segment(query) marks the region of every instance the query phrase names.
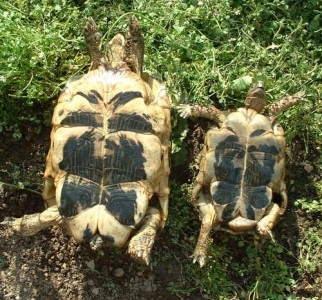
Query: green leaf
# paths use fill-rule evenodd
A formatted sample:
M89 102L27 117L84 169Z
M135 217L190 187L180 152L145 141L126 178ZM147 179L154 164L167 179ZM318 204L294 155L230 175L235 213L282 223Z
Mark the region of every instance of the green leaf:
M248 89L253 80L253 77L252 77L248 75L237 78L233 82L232 80L231 89L237 91L242 91Z

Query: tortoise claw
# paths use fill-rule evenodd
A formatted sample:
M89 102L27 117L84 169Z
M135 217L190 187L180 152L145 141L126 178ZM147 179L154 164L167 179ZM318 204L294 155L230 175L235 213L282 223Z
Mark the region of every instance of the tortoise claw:
M204 252L200 251L195 251L193 255L191 256L193 259L193 263L194 263L198 262L200 267L202 267L206 265L207 261L207 256Z
M10 217L6 217L0 224L1 225L5 226L6 230L13 233L19 232L20 227L21 223L21 219L19 218Z
M191 106L187 104L180 104L177 108L178 111L180 116L183 118L188 118L191 114Z
M99 30L99 29L92 18L89 18L86 24L83 29L83 32L91 60L91 67L90 69L92 70L96 69L100 65L102 57L102 54L99 48L102 39L102 35Z
M0 225L2 225L10 227L14 221L14 218L10 217L5 218L1 223L0 221Z
M271 229L267 226L261 225L263 226L257 226L257 231L259 235L267 239L271 239L274 243L275 241L275 240L272 233Z
M154 242L153 237L149 235L135 235L131 240L128 247L128 252L131 257L138 262L142 264L149 265L150 261L150 255Z

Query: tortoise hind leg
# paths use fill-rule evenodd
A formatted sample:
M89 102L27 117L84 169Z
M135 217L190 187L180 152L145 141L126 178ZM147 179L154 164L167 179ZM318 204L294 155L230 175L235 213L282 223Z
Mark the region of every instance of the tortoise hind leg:
M280 208L278 204L274 203L270 209L266 216L265 216L258 222L257 227L257 231L259 234L261 236L265 238L270 238L273 240L272 232L271 231L275 224L277 220L280 215Z
M141 226L137 233L133 236L129 243L128 252L132 258L139 262L143 264L149 265L150 259L150 254L155 240L157 235L164 226L167 218L168 212L169 193L170 191L168 185L168 171L165 175L161 180L159 186L159 190L156 196L159 203L153 203L149 208L144 218ZM154 202L151 198L150 202Z
M150 207L144 219L143 224L138 232L134 235L130 241L128 248L128 252L131 256L135 260L144 264L148 265L150 261L150 254L157 234L161 226L162 220L161 212L158 208Z
M30 236L35 234L41 230L51 226L61 224L62 220L56 205L50 207L41 213L37 213L29 215L25 215L20 218L10 218L1 223L4 224L11 228L16 232L18 232L24 236Z
M99 49L100 44L102 39L102 35L99 30L99 29L92 18L89 18L86 24L83 29L83 32L91 60L91 65L90 70L93 70L98 68L101 63L102 55L101 51Z
M211 240L210 235L215 223L217 219L215 209L212 203L210 203L202 192L200 192L202 185L197 183L193 190L192 196L194 203L197 207L199 212L199 217L201 220L201 226L197 244L194 251L193 256L192 254L193 259L193 263L198 262L201 268L205 265L207 261L207 254L209 246Z

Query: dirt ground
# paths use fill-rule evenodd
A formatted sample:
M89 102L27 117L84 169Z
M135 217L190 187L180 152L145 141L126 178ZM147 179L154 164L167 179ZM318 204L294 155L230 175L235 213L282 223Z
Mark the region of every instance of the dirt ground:
M138 265L129 258L125 249L107 249L102 253L98 253L91 250L87 244L78 245L71 237L65 236L59 226L44 230L32 237L25 237L13 235L1 225L0 230L0 299L73 299L77 300L92 299L180 299L165 288L172 282L185 281L181 268L180 260L188 260L191 253L187 253L181 249L169 248L167 241L167 227L161 234L155 244L152 255L161 255L169 252L171 259L167 259L164 263L159 263L151 267ZM12 170L8 173L1 172L0 181L12 182L14 178L22 178L26 181L32 182L31 189L37 189L37 184L41 184L42 176L46 154L49 146L49 128L43 129L40 134L27 135L23 140L16 142L5 136L0 136L0 170ZM25 214L30 214L44 209L41 196L29 191L2 186L0 190L0 223L6 216L19 217ZM297 285L297 294L303 296L298 299L310 299L310 295L322 295L322 275L318 273L316 278L303 278ZM297 228L293 225L296 218L301 220L302 226L310 226L314 220L310 220L304 212L299 211L295 212L294 207L287 212L285 219L290 220L278 229L287 232L293 229L294 235L298 235ZM290 180L297 180L297 176L303 176L303 170L299 173L295 163L289 167L295 172L290 172L291 176ZM196 140L202 140L203 134L200 129L193 127L191 137ZM295 152L300 156L302 147L294 143ZM203 299L201 295L197 294L183 299ZM293 156L292 161L299 161L297 157ZM297 192L291 189L290 194ZM188 145L195 144L191 140ZM16 169L18 165L24 168Z

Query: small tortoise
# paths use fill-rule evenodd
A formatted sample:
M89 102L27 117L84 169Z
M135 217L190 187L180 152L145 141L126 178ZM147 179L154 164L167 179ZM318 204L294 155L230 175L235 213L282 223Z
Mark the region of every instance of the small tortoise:
M192 197L194 205L198 208L201 221L201 228L198 241L193 256L193 262L198 261L201 267L206 263L208 246L210 242L209 236L212 229L222 229L234 234L257 232L262 237L272 237L271 231L279 215L283 215L287 205L286 187L284 182L285 170L285 141L283 128L275 120L277 115L301 100L303 93L298 93L292 96L288 96L269 106L267 117L260 113L265 106L266 96L263 82L258 82L250 87L245 103L245 107L227 115L213 106L208 107L183 105L179 106L179 111L182 117L204 117L213 120L218 124L218 128L212 128L207 134L201 156L200 168L193 188ZM273 200L280 198L280 202ZM279 194L279 197L272 197Z
M35 234L39 231L53 225L62 225L78 242L89 241L92 248L97 249L104 245L124 246L129 240L128 253L139 262L149 264L151 250L157 234L164 225L167 218L169 189L168 185L170 140L170 102L163 84L142 72L144 44L136 18L130 18L128 34L118 34L111 40L108 61L103 60L99 47L102 37L94 21L90 18L84 28L84 34L91 58L91 69L87 74L70 79L59 98L52 117L51 146L46 160L45 181L43 196L47 209L41 212L8 221L14 230L26 236Z

